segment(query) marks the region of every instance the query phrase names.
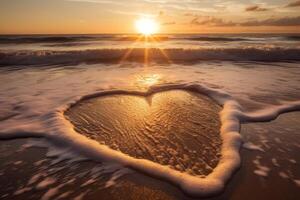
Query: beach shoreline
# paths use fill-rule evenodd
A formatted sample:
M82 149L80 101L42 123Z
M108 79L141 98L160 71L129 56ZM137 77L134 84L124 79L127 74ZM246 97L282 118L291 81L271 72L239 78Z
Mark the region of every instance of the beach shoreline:
M4 187L1 187L1 198L6 199L14 198L19 199L31 197L35 199L40 198L52 189L58 187L58 192L53 194L56 198L64 193L71 192L64 198L76 197L83 195L84 199L96 199L100 197L104 199L201 199L199 198L192 198L186 195L179 189L166 182L158 180L136 172L121 177L116 184L106 188L101 188L106 179L100 177L93 182L82 187L83 184L93 178L89 175L80 177L78 175L84 171L88 171L99 164L90 161L86 161L79 163L77 169L70 169L65 161L52 165L50 164L52 159L46 157L47 150L34 147L23 148L29 139L15 139L17 140L1 141L1 172L0 181L3 183L7 174L13 174L14 178L9 181ZM243 125L241 133L244 138L246 143L252 143L262 148L241 148L242 164L240 168L234 175L226 187L223 193L207 199L213 200L226 199L252 199L256 198L261 199L296 199L300 197L299 186L296 182L300 174L299 167L300 160L297 154L299 148L296 141L300 138L299 132L300 128L296 121L300 116L298 112L281 115L277 120L265 123ZM33 176L43 171L48 172L48 181L51 177L57 181L48 186L40 189L36 189L37 185L46 177L39 179L36 183L27 186L32 188L27 191L24 189L22 194L22 188L26 188L26 186ZM269 168L266 175L261 175L254 173L262 166ZM58 186L76 178L76 184ZM257 140L257 137L264 137L264 144ZM285 156L278 155L278 149L282 149ZM67 180L58 180L62 176L66 176ZM260 165L255 162L259 158ZM55 169L53 173L49 173L51 170ZM268 143L271 146L263 146ZM259 133L252 130L259 130ZM273 143L273 140L278 141Z

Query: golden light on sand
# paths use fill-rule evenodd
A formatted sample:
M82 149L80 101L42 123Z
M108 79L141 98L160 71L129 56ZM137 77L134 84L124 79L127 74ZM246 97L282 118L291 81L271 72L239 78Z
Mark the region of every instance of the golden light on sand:
M158 32L159 26L157 22L153 19L149 18L141 18L137 20L136 19L135 25L137 32L146 36L148 36L154 34Z

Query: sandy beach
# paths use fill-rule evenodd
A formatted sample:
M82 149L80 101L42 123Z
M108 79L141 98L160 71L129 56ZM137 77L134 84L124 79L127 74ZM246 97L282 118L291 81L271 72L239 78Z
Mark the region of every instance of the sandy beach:
M130 0L0 0L0 200L206 200L300 200L300 0Z
M41 36L5 37L0 45L4 49L0 61L0 199L134 199L300 199L299 146L300 73L297 41L285 35L237 35L231 36L171 35L159 44L149 43L147 60L142 48L143 42L138 43L132 52L126 47L133 41L121 40L119 35L66 36L62 38ZM266 46L264 42L272 40L273 47ZM206 44L206 48L198 48L199 44ZM170 56L168 61L161 49ZM10 40L18 40L17 46ZM108 44L115 48L108 49Z
M109 176L101 176L93 180L93 175L88 173L92 169L100 165L90 161L69 164L63 161L56 164L50 164L54 160L46 157L46 150L42 148L31 147L25 147L29 139L17 139L19 140L1 141L1 172L0 181L6 183L0 190L2 199L17 199L32 198L39 199L43 197L45 199L52 197L64 199L79 197L83 199L193 199L200 199L190 197L181 192L178 188L169 183L155 179L137 172L133 172L120 178L112 187L105 188L104 185ZM299 146L297 142L300 128L296 120L300 118L299 113L291 113L280 116L276 121L265 123L243 125L241 133L248 142L257 145L257 148L241 148L242 164L222 194L207 199L294 199L300 198L299 185L299 158L298 154ZM266 176L262 176L256 173L260 167L267 167ZM41 183L44 179L48 180L43 188ZM260 137L264 139L257 142ZM262 134L257 135L257 131ZM10 179L5 179L9 175Z

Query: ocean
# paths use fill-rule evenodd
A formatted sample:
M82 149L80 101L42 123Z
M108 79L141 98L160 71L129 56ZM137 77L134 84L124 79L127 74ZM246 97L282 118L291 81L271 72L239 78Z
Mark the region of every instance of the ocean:
M221 61L265 61L269 62L290 61L299 61L299 50L300 36L287 34L281 35L252 34L246 35L204 35L190 34L188 35L162 35L145 38L134 35L45 35L11 36L0 36L0 46L1 56L0 65L24 65L74 63L79 63L94 62L99 63L111 61L116 62L120 61L128 51L134 49L127 59L134 61L143 60L145 47L147 47L150 61L159 62L191 62L216 60ZM162 54L160 50L164 50L168 54L169 60Z
M272 184L281 179L288 180L292 186L284 189L291 192L291 198L299 197L299 167L300 159L296 152L299 152L299 113L281 114L300 110L300 35L294 34L168 34L145 37L127 34L103 34L99 35L0 35L0 137L2 146L0 158L4 161L0 173L0 180L5 182L5 172L12 170L15 165L21 166L29 172L14 186L1 187L0 192L6 198L28 198L34 190L41 191L37 197L47 199L63 195L67 196L78 195L94 197L100 196L84 186L92 186L101 188L100 195L108 195L107 190L115 190L115 186L125 193L130 191L137 194L146 188L150 196L167 199L183 199L189 196L208 196L220 193L228 182L231 188L246 180L240 177L234 184L230 181L238 168L242 168L239 173L251 173L254 177L263 178L263 184ZM79 186L72 183L61 185L73 179L79 181L81 189L76 192L65 194L66 190ZM92 167L70 167L86 160L93 162ZM146 179L144 183L139 177L145 175L165 181L169 184ZM36 150L27 151L30 147L41 148L46 151L34 158ZM4 152L16 153L22 151L25 157L8 157ZM43 185L56 185L56 190L43 192ZM32 159L37 163L33 172L27 161ZM248 190L241 189L237 194L246 195ZM68 175L61 181L61 170ZM244 167L243 157L249 165ZM54 173L44 172L54 168ZM21 150L16 151L15 146L20 146ZM42 159L48 167L43 166ZM154 187L157 183L161 188Z

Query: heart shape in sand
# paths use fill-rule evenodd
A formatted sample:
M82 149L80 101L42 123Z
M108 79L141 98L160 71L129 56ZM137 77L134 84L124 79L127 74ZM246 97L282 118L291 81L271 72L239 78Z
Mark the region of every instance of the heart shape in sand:
M219 118L219 113L222 108L209 98L201 94L182 90L172 90L170 91L160 92L147 96L124 94L105 95L81 101L71 107L65 112L65 116L74 126L77 132L108 146L112 149L122 152L136 158L142 158L150 160L163 165L167 165L176 170L194 175L207 175L215 168L220 158L221 139L219 131L221 124Z

